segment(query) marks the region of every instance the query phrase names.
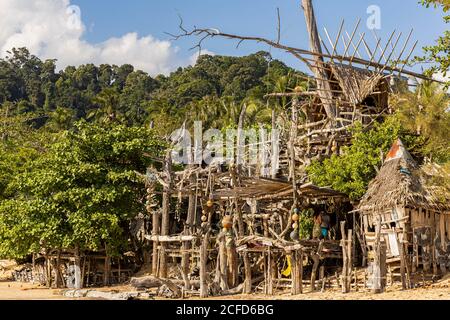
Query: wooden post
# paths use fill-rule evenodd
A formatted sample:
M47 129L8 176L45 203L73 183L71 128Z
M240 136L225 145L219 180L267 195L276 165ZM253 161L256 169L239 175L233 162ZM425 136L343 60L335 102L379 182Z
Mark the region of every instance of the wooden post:
M428 273L430 270L430 247L428 244L422 247L422 264L424 273Z
M397 234L395 234L397 239L398 249L399 247L400 263L400 271L402 286L402 290L406 290L407 288L405 272L405 263L406 265L404 248L403 241L406 239L402 239L402 241L401 241L397 238ZM393 230L395 229L393 228L392 228Z
M316 279L318 267L320 262L320 258L324 243L324 240L321 240L319 243L318 247L317 252L313 252L311 253L311 257L313 261L313 264L311 278L311 291L317 290L316 289Z
M381 219L378 215L377 219L375 229L376 227L375 242L375 257L373 267L372 277L373 281L372 280L373 288L372 286L373 293L380 293L384 292L386 275L386 244L381 242Z
M218 235L217 240L219 243L219 268L220 276L219 280L221 289L224 290L229 290L228 281L227 259L225 238L225 234L223 231Z
M275 130L276 130L276 115L275 108L272 108L272 118L271 125L272 123L271 142L271 149L272 153L271 158L271 175L272 179L277 179L278 161L279 161L278 156L279 150L278 141L278 137Z
M201 246L200 251L200 272L199 270L200 276L200 298L204 298L208 297L208 292L207 271L206 272L207 265L208 251L207 251L209 243L209 230L204 236Z
M303 249L300 249L296 252L298 252L297 259L298 272L299 278L299 293L302 294L303 292Z
M161 234L163 236L169 235L170 219L170 197L172 182L172 166L171 151L168 151L166 155L165 162L165 167L164 169L167 181L167 186L164 186L162 204L162 211ZM160 263L159 278L167 278L168 271L167 262L167 256L165 250L167 245L164 241L160 244L161 250L159 254Z
M367 288L367 272L368 271L364 270L363 277L364 284L364 288Z
M83 257L81 265L81 277L82 287L84 287L84 281L86 272L85 267L86 269L86 257L84 254Z
M45 248L44 251L44 256L45 260L44 261L45 279L46 286L47 288L51 288L52 284L51 270L51 266L49 254L48 252L49 250Z
M170 196L168 190L163 191L162 223L161 226L161 236L165 236L169 235L169 223L170 223L169 219L170 211L169 213L170 207ZM167 256L165 251L166 247L166 243L161 241L160 246L159 258L160 262L159 277L162 278L166 278L168 273L167 266Z
M75 283L74 288L76 289L80 289L82 288L81 269L81 263L80 250L78 245L77 245L74 252L75 262L74 261L75 279Z
M353 226L352 242L352 250L351 255L352 253L352 258L351 262L352 266L355 266L357 262L356 249L357 227L356 229L357 222L356 224L356 214L354 211L353 216ZM362 244L361 245L362 247Z
M289 168L289 175L291 179L293 188L293 208L296 208L298 204L297 183L296 179L295 164L296 153L295 152L295 144L297 139L298 125L298 106L299 102L298 97L294 97L292 101L291 129L290 133L289 148L290 163Z
M118 283L121 284L121 259L119 256L118 261Z
M311 257L313 261L313 264L311 276L311 291L312 291L316 290L316 286L315 282L316 282L317 271L319 264L320 260L318 255L314 254L313 253Z
M446 224L444 212L441 212L439 216L440 216L439 224L440 244L440 249L444 251L445 253L447 245L445 229L446 229ZM447 273L446 265L447 259L443 258L441 258L439 262L441 274L444 275Z
M241 175L243 159L245 150L244 149L245 141L241 140L244 138L243 133L244 124L247 107L247 103L246 105L245 102L241 110L238 123L238 128L236 142L237 144L236 155L237 173Z
M196 213L196 207L195 205L196 201L196 197L192 190L189 190L188 211L185 228L183 233L186 235L191 235L193 231L193 226ZM190 267L189 268L190 255L188 251L191 247L190 242L184 241L182 244L182 251L183 249L182 258L182 273L185 284L185 289L188 290L190 289L190 283L188 275ZM191 184L195 183L196 177L191 173L190 180ZM190 153L190 160L193 161L192 157L192 153ZM194 167L191 164L190 167Z
M337 285L339 288L340 284L340 281L338 272L335 272L335 276Z
M297 295L301 293L301 288L300 286L301 280L299 264L297 252L297 250L293 250L295 251L290 251L288 256L290 256L291 260L291 281L292 279L291 288L291 294L293 295Z
M234 243L231 244L226 246L227 266L228 281L229 287L234 288L238 283L239 274L238 273L238 262L236 248L234 244Z
M347 243L347 271L346 292L350 292L351 288L352 267L352 230L350 230L352 229L348 230Z
M436 253L436 249L435 242L434 240L431 248L432 252L432 262L433 272L433 276L437 276L438 272L437 264Z
M108 251L107 245L105 245L105 254L104 269L104 273L103 282L104 286L109 286L111 283L110 274L111 276L111 258Z
M248 294L250 294L252 290L252 273L251 266L249 258L249 254L247 250L244 250L243 254L244 266L245 279L243 293Z
M386 285L387 265L386 260L387 250L387 246L385 242L382 242L380 246L380 276L381 292L384 292L385 290Z
M158 276L158 262L159 252L158 248L159 244L157 240L153 240L155 241L152 241L152 275L157 276ZM160 223L159 212L154 211L152 215L152 236L159 236L160 232Z
M342 293L348 293L347 288L348 288L347 284L348 280L348 262L349 264L348 257L348 249L346 244L347 238L346 240L345 225L345 221L341 221L340 223L341 235L342 239L341 240L341 244L343 256L343 263L341 279Z
M419 263L418 250L418 246L416 238L416 235L413 227L413 233L412 237L413 241L413 254L411 271L414 275L415 274Z
M272 269L273 271L271 252L271 248L269 245L267 248L267 269L266 267L267 272L266 276L267 290L267 294L269 295L273 295L273 280Z
M61 288L62 284L62 280L60 268L61 254L61 250L58 250L57 255L55 267L55 276L56 288Z
M32 253L32 281L33 285L35 283L36 275L36 268L35 257L35 253Z
M84 286L87 287L90 285L89 279L91 264L91 260L89 256L87 259L87 271L85 279L85 282Z
M321 292L323 292L325 287L325 267L323 266L321 266L319 270L319 277L321 285Z

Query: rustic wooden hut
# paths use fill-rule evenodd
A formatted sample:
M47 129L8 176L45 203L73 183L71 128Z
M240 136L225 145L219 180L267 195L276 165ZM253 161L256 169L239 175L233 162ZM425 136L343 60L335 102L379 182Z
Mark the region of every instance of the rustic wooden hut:
M418 269L422 271L421 275L428 274L438 275L437 265L444 274L449 263L450 245L450 195L448 188L432 186L429 171L419 167L399 139L393 145L386 158L384 163L375 179L369 185L368 190L360 202L358 209L360 216L363 236L369 253L369 262L376 262L375 268L380 267L382 283L384 279L383 265L385 261L392 279L395 275L395 271L400 267L400 276L405 287L411 286ZM386 251L384 260L384 246Z

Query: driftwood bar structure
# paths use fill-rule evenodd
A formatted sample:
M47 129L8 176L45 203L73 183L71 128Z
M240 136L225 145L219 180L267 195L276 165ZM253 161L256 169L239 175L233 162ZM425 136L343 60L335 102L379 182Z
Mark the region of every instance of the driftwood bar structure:
M415 285L417 274L437 276L444 274L449 268L450 222L449 191L435 190L427 177L441 174L436 166L419 168L400 141L395 144L360 204L351 203L346 195L331 189L312 185L304 169L313 161L341 154L341 149L351 142L351 130L357 123L368 129L392 112L388 95L418 79L431 80L419 74L404 69L417 43L410 46L411 32L403 42L394 30L385 45L377 38L376 48L369 48L364 33L358 33L359 21L351 33L344 32L342 23L333 40L325 28L326 38L319 35L311 0L302 0L310 46L309 50L291 47L268 39L223 33L215 29L194 29L189 31L181 25L182 34L173 37L199 36L198 48L207 38L220 37L241 41L256 41L287 52L305 63L313 74L306 78L307 88L298 87L287 91L267 94L268 106L275 98L285 101L282 110L272 110L271 130L252 143L241 134L245 128L246 105L241 110L231 154L226 153L226 158L208 163L202 159L202 150L209 145L195 141L182 150L175 148L176 143L187 140L186 122L163 159L153 159L160 162L159 170L151 166L143 177L147 187L146 211L140 219L146 223L143 229L151 277L132 279L131 284L139 288L157 287L160 294L178 298L190 295L203 297L256 292L271 295L286 289L295 295L310 291L338 288L344 292L365 289L382 292L385 286L399 280L405 289ZM62 260L70 269L70 286L81 287L101 282L105 285L123 281L129 276L121 261L112 261L106 247L104 252L88 254L76 251L45 253L35 259L47 262L35 265L43 269L41 280L67 286L67 276L60 273ZM300 235L301 224L311 223L322 212L330 217L330 230L326 236ZM239 161L253 159L251 144L264 151L257 161ZM188 163L181 166L173 161L181 150Z
M329 287L340 287L343 293L362 288L382 292L387 283L388 273L392 284L399 273L404 288L411 287L418 267L437 275L438 265L442 274L448 267L448 202L432 200L430 189L418 188L421 184L416 176L416 166L399 141L388 157L382 169L359 206L350 202L346 195L308 183L305 167L313 161L340 154L342 146L350 145L352 129L357 122L367 129L390 113L389 94L401 87L408 87L412 79L428 79L422 75L406 70L404 61L409 59L417 43L408 49L411 32L402 45L394 31L385 45L377 38L376 48L369 48L364 33L358 34L359 21L340 45L343 22L334 41L325 29L329 47L318 32L311 0L302 0L309 37L310 49L306 50L283 45L280 40L274 41L263 38L227 34L214 29L193 28L190 32L180 24L181 34L173 37L199 36L198 48L207 38L220 37L242 41L256 41L288 52L306 64L314 75L308 80L308 89L298 87L288 92L276 92L266 95L268 101L281 98L287 102L280 114L272 113L272 132L255 142L266 151L265 156L270 162L243 163L238 160L251 158L249 146L240 134L244 128L246 105L242 110L238 124L235 152L224 161L217 161L207 165L203 162L191 162L180 170L173 170L170 151L162 162L162 172L150 167L145 177L148 187L148 212L152 217L152 232L146 236L152 249L152 276L183 283L184 293L203 296L258 292L270 295L287 288L294 295L310 290L324 290ZM299 237L299 224L303 222L310 211L316 216L323 211L331 216L331 230L326 238L319 239L306 235ZM196 142L182 151L186 159L196 159L204 146ZM151 202L162 193L161 207ZM185 125L176 141L185 141ZM367 267L361 275L358 266ZM364 60L362 52L369 56Z

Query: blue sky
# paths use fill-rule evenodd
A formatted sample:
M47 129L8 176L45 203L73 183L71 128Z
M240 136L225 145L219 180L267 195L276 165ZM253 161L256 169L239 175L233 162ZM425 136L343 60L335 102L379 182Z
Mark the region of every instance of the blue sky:
M202 0L171 0L159 1L137 0L128 1L86 0L73 0L72 3L81 7L82 19L87 28L84 38L91 42L100 42L112 37L118 37L129 32L137 32L141 37L150 34L159 39L170 39L164 32L178 32L178 14L182 16L187 27L193 25L217 28L224 32L263 36L272 39L276 37L276 8L279 7L282 19L282 42L299 48L308 48L306 30L302 11L299 6L300 0L266 0L262 1L252 0L241 1L235 0L220 1ZM314 3L320 32L324 35L323 26L334 36L342 19L344 19L346 28L350 33L358 18L362 18L361 31L368 32L367 39L374 40L373 36L367 28L365 22L369 16L366 11L369 5L378 5L381 9L381 29L377 32L385 42L394 28L405 35L414 27L413 39L420 41L415 53L419 54L422 46L432 44L447 28L442 19L443 14L438 10L431 8L427 9L418 4L418 0L315 0ZM302 64L288 54L254 43L246 43L236 49L233 41L218 39L207 41L205 48L217 54L232 55L245 55L262 49L269 51L276 57L297 68L303 69ZM187 57L194 53L188 50L196 41L192 38L174 42L179 49L178 56Z
M13 47L26 47L34 54L43 59L58 59L57 66L59 70L69 65L78 65L88 63L131 64L153 75L169 73L180 66L186 66L195 62L197 52L188 50L197 42L193 37L173 42L165 32L178 33L179 15L183 16L186 27L196 26L219 29L224 32L264 37L271 39L276 39L277 10L279 6L282 21L281 30L281 43L308 50L306 27L299 0L229 0L225 1L203 0L132 0L126 1L96 0L0 0L0 10L3 14L0 20L0 57L5 57ZM432 8L427 9L418 4L418 0L314 0L319 29L324 39L323 26L335 37L341 21L345 19L345 29L351 32L358 18L363 19L359 31L367 33L365 38L373 48L375 42L373 36L366 26L368 6L377 5L381 11L381 29L376 32L385 41L394 29L404 34L401 44L411 28L416 29L412 39L420 41L415 54L420 54L422 46L432 44L446 29L442 12ZM205 42L204 49L222 55L245 55L261 50L269 51L273 57L282 60L291 66L304 71L304 65L288 54L260 44L248 42L236 49L237 42L216 38Z

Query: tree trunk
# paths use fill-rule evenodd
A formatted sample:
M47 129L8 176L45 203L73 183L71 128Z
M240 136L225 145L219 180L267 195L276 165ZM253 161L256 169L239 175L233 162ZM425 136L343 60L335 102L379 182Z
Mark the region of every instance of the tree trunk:
M58 252L58 254L55 263L55 268L54 266L55 272L55 278L56 288L61 288L62 286L62 280L60 268L60 257L61 253L59 249Z
M51 268L51 264L49 256L46 249L45 250L45 255L44 253L45 261L45 267L46 283L46 287L51 288L52 284Z
M159 243L156 240L152 242L152 251L153 249L152 258L152 275L157 276L158 268L158 247ZM152 216L152 236L159 236L160 232L160 221L159 212L155 211Z
M316 78L318 94L327 115L330 119L334 120L336 116L336 109L332 102L332 96L331 87L329 81L324 80L330 78L324 68L325 66L322 56L315 56L314 65L311 66L311 70L314 74ZM322 54L322 50L313 7L312 0L302 0L302 5L304 12L307 28L309 35L309 42L310 50L314 53Z
M164 188L163 197L162 210L162 214L161 235L165 236L169 235L170 219L170 199L171 187L172 163L171 154L169 150L166 156L165 163L165 170L166 178L169 186ZM168 273L167 264L167 256L165 251L167 244L165 243L161 243L160 260L160 278L166 278Z
M192 190L189 190L188 211L185 228L184 229L184 235L191 235L193 231L193 226L196 213L196 209L195 205L196 201L196 197ZM188 251L191 247L190 242L184 241L182 245L183 250L182 259L182 272L186 290L190 290L190 282L188 277L189 269L189 261L190 255ZM191 175L190 180L190 184L194 184L196 179L195 175ZM191 162L193 160L191 154L190 158ZM194 165L190 165L191 169Z

